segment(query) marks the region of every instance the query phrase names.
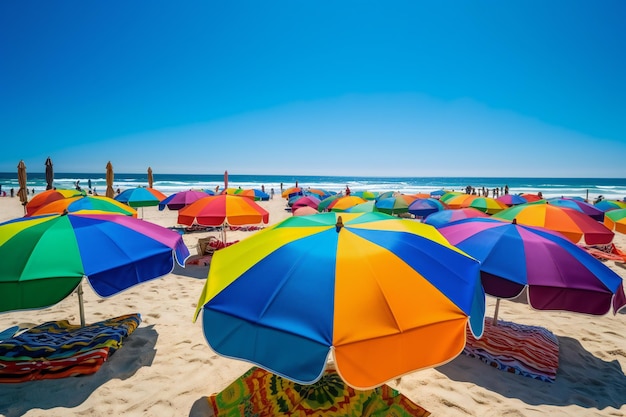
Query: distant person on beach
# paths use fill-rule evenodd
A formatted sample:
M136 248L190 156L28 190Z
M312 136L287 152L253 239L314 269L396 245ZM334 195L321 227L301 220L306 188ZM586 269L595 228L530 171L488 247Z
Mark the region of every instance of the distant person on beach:
M274 197L274 190L275 189L271 188L270 193L270 199L273 199Z
M10 191L10 196L13 197L14 197L14 188L11 188Z
M283 191L283 184L281 181L280 186L281 194Z
M507 195L509 194L509 189L508 185L505 185L504 190L504 194Z
M117 188L116 193L119 194L120 194L120 188Z
M351 191L348 185L346 185L346 196L349 196L351 192Z

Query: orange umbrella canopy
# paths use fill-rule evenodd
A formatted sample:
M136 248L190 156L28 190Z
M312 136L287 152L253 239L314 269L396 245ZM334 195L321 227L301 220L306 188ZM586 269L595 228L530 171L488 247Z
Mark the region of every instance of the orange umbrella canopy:
M211 226L220 226L226 223L237 226L257 224L262 223L267 224L269 221L269 213L263 208L249 198L233 195L225 194L221 195L204 197L196 201L183 209L179 210L178 219L178 224L191 225L195 223L200 225Z
M48 204L58 200L73 197L86 195L84 191L80 191L73 189L50 189L42 192L34 196L26 205L26 214L30 215L35 212L40 208Z
M364 203L368 201L360 197L348 195L348 196L339 197L333 201L328 205L328 209L332 211L344 211L358 204Z
M549 204L524 203L520 205L514 206L493 215L493 218L504 220L513 221L523 225L544 227L561 233L572 242L577 243L584 237L584 241L589 245L600 244L609 244L613 239L614 233L605 226L583 213L572 209Z
M85 213L114 214L137 217L137 211L131 207L108 197L102 196L85 196L81 195L72 197L60 199L51 202L39 208L30 215L35 216L46 214L61 214L65 212L76 213Z

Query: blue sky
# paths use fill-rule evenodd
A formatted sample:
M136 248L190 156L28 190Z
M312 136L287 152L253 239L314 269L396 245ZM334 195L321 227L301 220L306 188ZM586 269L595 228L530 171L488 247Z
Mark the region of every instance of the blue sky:
M0 172L15 172L18 161L24 160L30 172L43 172L46 157L51 156L57 172L103 172L109 160L118 172L144 172L150 165L155 173L207 173L324 175L626 177L626 32L622 26L626 11L625 1L484 1L460 2L406 1L135 1L84 2L85 1L4 1L0 5Z

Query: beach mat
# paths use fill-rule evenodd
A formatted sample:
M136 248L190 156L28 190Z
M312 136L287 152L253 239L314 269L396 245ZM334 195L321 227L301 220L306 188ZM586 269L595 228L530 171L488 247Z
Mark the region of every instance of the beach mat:
M303 385L295 383L257 367L253 367L218 394L211 395L208 400L216 417L257 416L357 416L424 417L431 414L394 389L386 385L371 390L359 391L347 386L336 371L328 369L319 381L310 385Z
M0 342L0 382L18 382L42 379L52 379L91 374L96 372L113 353L122 346L123 339L129 336L141 322L140 314L135 313L109 319L82 327L78 325L72 325L66 320L45 323L30 329L14 337Z
M559 352L558 340L554 334L542 327L525 325L503 321L499 321L495 326L489 318L485 323L485 330L483 336L479 339L475 339L469 330L467 330L467 342L463 353L471 357L477 358L497 369L548 382L554 382L558 368Z

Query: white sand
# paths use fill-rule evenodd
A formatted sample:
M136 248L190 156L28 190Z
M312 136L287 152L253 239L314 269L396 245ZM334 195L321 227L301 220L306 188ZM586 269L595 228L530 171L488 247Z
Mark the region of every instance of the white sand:
M201 320L193 324L192 318L209 266L188 266L169 275L107 299L99 299L86 284L85 305L87 323L129 313L140 312L144 322L97 373L91 376L0 385L0 414L8 416L69 416L78 415L101 416L173 416L206 415L206 396L221 390L251 366L245 362L223 358L211 351L202 335ZM500 319L525 324L543 326L558 336L560 347L560 366L555 383L548 383L494 369L473 358L461 355L446 365L412 374L388 383L437 416L624 416L626 412L626 314L597 317L564 312L538 312L519 302L502 301L500 311ZM73 323L79 323L77 297L71 296L57 305L43 310L0 314L0 330L21 323L39 324L46 321L66 319ZM164 226L175 226L176 211L143 208L143 218ZM23 210L17 198L0 198L0 221L22 216ZM285 209L284 199L259 203L270 211L270 222L274 223L290 215ZM212 233L185 233L185 241L194 255L197 240ZM242 239L255 232L229 232L228 240ZM626 236L617 233L615 242L619 248L626 248ZM609 260L606 264L626 278L626 271ZM488 315L492 314L496 300L488 298Z

